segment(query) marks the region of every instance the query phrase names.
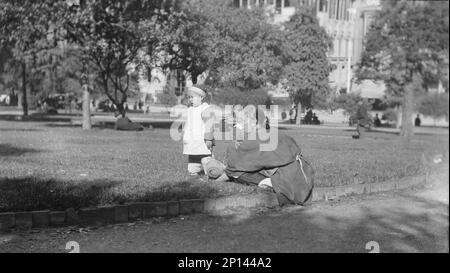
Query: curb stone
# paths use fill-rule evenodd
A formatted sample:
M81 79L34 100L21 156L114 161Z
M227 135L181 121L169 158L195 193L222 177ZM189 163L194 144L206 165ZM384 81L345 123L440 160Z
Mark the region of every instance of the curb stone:
M24 229L28 229L32 228L32 212L16 212L15 215L15 226L18 228Z
M168 202L153 202L149 203L143 203L142 207L143 209L143 217L144 219L154 217L160 217L168 215Z
M50 210L44 210L42 211L33 211L32 214L32 226L35 227L45 227L49 226L50 222Z
M50 219L50 225L53 226L61 226L65 224L66 222L66 212L62 211L50 211L49 215Z
M5 213L0 213L0 231L6 231L15 226L15 213L9 212Z
M100 225L116 223L120 223L153 217L172 217L197 213L209 213L213 214L231 208L247 208L266 207L271 208L279 206L275 192L263 191L254 194L238 195L217 198L201 199L196 199L162 202L143 202L127 203L124 205L113 205L84 208L77 210L70 208L63 211L54 211L46 210L42 211L20 212L8 212L0 213L0 231L7 231L13 228L20 228L29 229L33 227L39 227L90 224L95 225ZM429 175L425 174L417 177L406 177L393 181L365 184L355 184L342 186L314 188L311 200L312 202L335 199L344 196L368 194L393 190L399 190L426 185L429 181Z

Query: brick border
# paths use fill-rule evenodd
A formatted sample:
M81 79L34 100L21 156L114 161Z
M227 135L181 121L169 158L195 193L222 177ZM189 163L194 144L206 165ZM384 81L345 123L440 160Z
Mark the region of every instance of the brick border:
M12 228L27 229L31 228L54 227L73 225L102 225L116 223L122 223L132 221L139 219L145 219L155 217L174 217L180 215L186 215L198 213L216 213L228 208L245 208L268 207L276 207L279 205L275 193L267 191L262 191L255 194L237 195L225 197L206 199L196 199L162 202L142 202L128 203L120 205L101 206L89 208L82 208L76 211L71 207L65 211L55 211L45 210L25 212L8 212L0 213L0 231L7 231ZM343 196L367 194L423 186L429 182L429 175L422 175L415 177L406 177L398 180L376 183L347 185L343 186L314 188L311 202L334 199Z

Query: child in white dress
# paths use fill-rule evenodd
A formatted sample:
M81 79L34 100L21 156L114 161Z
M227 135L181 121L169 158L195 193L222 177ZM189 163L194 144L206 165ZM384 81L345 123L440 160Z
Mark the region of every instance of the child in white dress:
M206 110L209 106L209 104L203 101L206 95L205 91L196 87L189 87L187 90L187 94L190 104L187 110L187 117L183 131L183 154L188 155L188 171L190 175L195 176L203 174L203 168L201 162L204 157L211 157L214 144L214 138L212 128L208 128L207 123L209 116Z

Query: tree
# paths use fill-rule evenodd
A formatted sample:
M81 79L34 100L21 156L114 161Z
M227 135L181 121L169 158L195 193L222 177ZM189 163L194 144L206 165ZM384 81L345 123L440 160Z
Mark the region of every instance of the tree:
M326 98L330 95L331 91L328 79L329 75L333 68L326 55L332 45L331 37L327 34L325 29L320 26L316 17L311 10L305 9L300 9L295 13L285 25L285 33L283 41L283 62L285 65L283 71L283 84L287 89L290 94L291 98L297 106L297 119L296 123L300 125L300 120L301 106L310 107L315 104L320 105L326 104Z
M158 37L164 37L164 23L170 15L170 7L165 4L171 1L129 0L113 1L105 0L80 1L80 5L73 5L66 13L65 27L67 40L78 46L82 54L86 71L90 65L95 68L98 77L101 81L103 92L114 104L120 114L124 117L126 113L124 106L133 86L137 84L137 73L140 68L146 68L153 63L153 57L161 53L153 50Z
M369 101L361 97L360 94L356 93L349 93L347 94L341 94L335 97L332 103L334 107L344 109L345 113L349 116L350 122L352 123L356 121L362 117L357 117L358 115L358 109L362 108L367 110L367 111L371 110L372 106L369 102Z
M368 79L383 80L387 88L388 96L400 98L402 107L402 121L401 136L409 139L413 133L412 113L413 115L415 97L426 92L429 86L434 85L440 80L445 78L444 74L448 67L449 23L448 3L444 1L382 1L382 8L375 17L373 24L368 32L364 50L357 74L358 80Z
M445 117L448 122L449 116L449 98L448 93L431 93L433 94L428 94L422 97L419 101L417 108L418 112L424 115L433 117L435 127L436 125L436 119L443 117Z
M197 84L198 77L209 69L214 62L215 58L214 50L215 38L215 30L213 25L211 9L211 1L206 1L191 0L185 2L181 5L179 13L175 13L170 17L171 21L168 23L169 29L162 45L163 49L168 55L169 61L164 64L162 68L173 70L180 69L189 73L193 84Z
M258 8L246 9L231 7L228 1L210 1L208 12L209 12L208 19L214 24L210 40L214 42L212 48L213 56L212 54L213 61L208 71L208 76L207 80L208 84L217 87L233 87L245 90L257 89L265 86L270 82L277 82L279 78L282 66L281 59L281 48L282 38L280 29L275 25L269 23L269 19L263 10Z
M169 107L171 107L177 104L178 103L178 99L176 95L168 88L166 88L163 93L158 93L157 96L158 102L166 106L167 111L169 112Z
M242 90L238 88L234 87L227 87L222 89L214 95L213 99L213 103L217 104L226 105L240 105L244 107L248 105L252 105L256 106L261 105L265 105L268 97L266 88L253 89L251 90Z
M20 67L22 95L21 99L24 117L28 115L27 87L31 82L32 78L28 77L30 74L30 68L36 68L36 62L41 58L43 54L48 54L58 45L55 42L60 33L59 30L53 27L59 19L58 15L61 8L66 3L59 1L49 1L51 0L37 1L26 0L20 1L5 0L0 2L0 43L2 47L6 46L10 48L14 58Z
M20 69L17 68L21 66L14 57L11 49L5 46L0 49L0 89L4 91L8 91L9 95L15 99L17 98L18 91L21 85L19 80L20 78Z

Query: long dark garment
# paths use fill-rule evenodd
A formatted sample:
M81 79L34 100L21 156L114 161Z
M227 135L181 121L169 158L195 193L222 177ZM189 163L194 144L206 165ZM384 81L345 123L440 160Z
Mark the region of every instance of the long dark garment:
M272 182L273 188L277 195L280 206L287 203L298 204L303 204L311 199L314 182L314 171L310 164L302 157L300 149L294 139L289 136L280 133L278 136L278 145L274 151L260 151L260 145L262 142L258 140L245 140L238 146L230 145L227 150L227 167L225 171L229 177L233 178L239 182L257 184L266 177L270 177Z

